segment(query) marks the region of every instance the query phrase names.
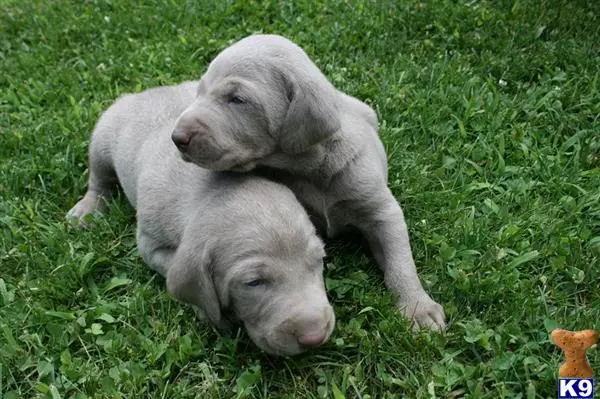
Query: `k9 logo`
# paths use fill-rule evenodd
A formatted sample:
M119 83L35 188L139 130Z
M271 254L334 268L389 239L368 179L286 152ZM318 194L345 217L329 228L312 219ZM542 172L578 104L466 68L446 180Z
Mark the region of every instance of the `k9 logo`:
M558 399L567 398L571 399L578 398L594 398L594 378L560 378L558 381Z

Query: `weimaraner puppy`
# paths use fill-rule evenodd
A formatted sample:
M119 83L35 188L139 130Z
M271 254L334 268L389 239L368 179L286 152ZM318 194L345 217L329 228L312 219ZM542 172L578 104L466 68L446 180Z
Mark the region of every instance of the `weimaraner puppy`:
M289 186L328 236L333 236L351 226L359 229L367 239L375 258L383 270L385 285L398 296L397 307L414 322L413 327L445 328L445 317L442 307L430 298L420 283L412 256L407 228L402 209L387 186L387 158L378 134L377 115L368 105L337 90L326 78L301 48L285 38L274 35L253 35L239 41L222 51L211 63L200 81L196 98L179 117L172 136L184 159L211 170L255 171L267 174Z
M243 323L251 339L266 352L277 355L294 355L325 342L332 332L335 320L332 308L326 296L323 278L324 248L305 210L287 187L258 176L229 172L212 172L183 161L170 137L178 116L194 101L198 83L189 82L179 86L152 89L138 94L122 96L102 115L92 135L89 151L89 180L87 193L70 211L67 217L81 219L94 212L106 210L105 198L110 196L119 182L131 204L136 208L138 249L144 261L152 268L166 278L168 291L175 297L194 306L198 316L226 329L230 321Z

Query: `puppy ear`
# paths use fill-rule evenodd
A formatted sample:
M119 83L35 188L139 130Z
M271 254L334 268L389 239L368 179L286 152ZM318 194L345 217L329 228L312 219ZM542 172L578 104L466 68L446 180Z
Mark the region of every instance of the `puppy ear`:
M221 306L214 282L212 270L212 264L209 252L206 248L197 249L181 245L178 249L171 267L167 273L167 290L172 296L181 301L198 307L204 312L208 319L218 327L226 329L229 328L229 324L222 316Z
M318 70L319 77L294 73L284 79L288 98L290 102L280 133L280 146L285 153L301 153L311 146L326 139L340 129L340 122L338 104L340 100L336 90Z

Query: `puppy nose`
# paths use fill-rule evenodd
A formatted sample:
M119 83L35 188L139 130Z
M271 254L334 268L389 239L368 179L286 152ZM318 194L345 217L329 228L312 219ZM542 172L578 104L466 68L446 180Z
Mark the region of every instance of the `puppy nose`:
M184 132L185 131L179 130L175 130L172 134L171 138L175 145L181 150L186 149L189 144L191 140L191 135Z
M312 348L317 347L322 344L325 340L326 336L326 332L321 332L323 333L309 334L299 335L297 339L298 339L298 341L302 346Z

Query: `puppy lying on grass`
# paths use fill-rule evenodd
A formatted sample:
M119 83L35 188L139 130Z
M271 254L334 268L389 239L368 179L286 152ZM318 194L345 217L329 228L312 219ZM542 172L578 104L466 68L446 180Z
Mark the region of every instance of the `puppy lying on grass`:
M415 322L414 327L445 328L445 317L442 307L431 299L420 283L412 256L407 229L401 208L387 186L387 158L378 134L377 116L369 106L335 89L308 57L304 51L289 40L273 35L256 35L245 38L222 51L213 61L200 81L196 98L180 116L171 137L185 159L210 170L258 171L289 186L327 235L332 236L351 226L358 228L367 239L375 258L383 270L385 285L398 296L397 305L404 315Z
M308 216L291 191L283 185L252 175L209 171L183 161L170 138L177 118L195 99L198 82L188 82L176 87L159 88L121 97L101 117L92 135L89 150L89 180L87 193L68 213L67 218L81 219L94 212L106 210L105 198L111 196L119 183L130 202L137 210L137 245L143 260L152 268L166 278L168 291L177 298L194 306L199 317L223 328L228 327L230 321L243 323L251 339L266 352L278 355L295 355L325 342L333 330L335 319L324 289L323 266L324 249Z

